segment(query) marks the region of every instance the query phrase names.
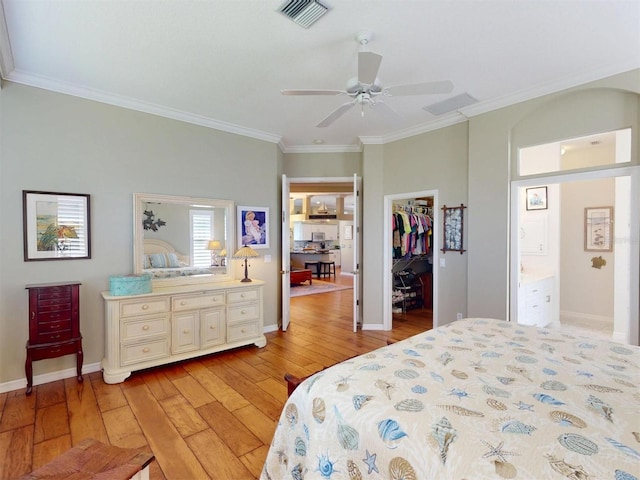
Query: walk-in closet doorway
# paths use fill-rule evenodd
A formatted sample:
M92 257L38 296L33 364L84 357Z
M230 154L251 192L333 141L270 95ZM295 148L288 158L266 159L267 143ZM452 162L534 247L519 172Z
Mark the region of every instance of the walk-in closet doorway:
M383 330L392 330L394 320L394 310L406 311L407 309L420 308L420 313L425 315L425 326L438 327L438 271L436 267L439 263L439 238L441 234L438 229L439 221L438 190L429 190L389 195L384 196L384 235L383 318ZM405 208L407 212L429 216L432 230L429 252L414 257L410 255L401 260L394 258L393 220L394 212L399 208ZM424 285L429 281L431 285ZM425 304L431 308L424 308Z

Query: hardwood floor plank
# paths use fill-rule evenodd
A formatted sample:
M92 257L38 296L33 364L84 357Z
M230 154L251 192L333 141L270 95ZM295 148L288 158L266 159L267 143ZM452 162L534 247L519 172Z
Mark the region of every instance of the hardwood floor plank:
M285 382L276 380L270 377L265 380L254 383L265 392L268 393L274 397L282 404L286 402L287 396L287 388Z
M142 373L142 377L144 381L157 400L162 400L176 395L179 393L173 384L161 369L155 368Z
M187 369L192 376L218 401L227 409L231 410L249 405L249 402L210 370L200 363L189 364Z
M66 403L63 402L37 409L36 414L34 432L34 442L35 444L61 436L70 434L69 422Z
M46 440L33 446L32 469L34 470L42 466L51 461L72 447L71 442L71 434L67 434Z
M170 479L192 479L209 478L202 466L179 432L166 415L147 385L141 385L124 391L125 396L156 458L165 475Z
M240 421L246 425L249 430L261 440L266 445L270 445L277 423L277 419L273 420L265 415L253 405L248 406L232 412Z
M249 429L230 412L226 409L218 402L216 402L200 407L198 411L212 429L223 441L236 456L241 456L259 447L262 443Z
M64 386L59 382L50 382L48 383L39 385L35 387L36 399L36 408L43 408L66 401Z
M147 441L128 403L120 408L111 409L102 413L105 428L111 445L118 446L124 448L139 448L148 446Z
M0 433L0 478L7 479L19 477L28 473L32 470L33 436L33 425L27 425L19 427Z
M184 370L187 376L174 379L172 381L181 394L187 399L194 409L215 401L215 399L196 379L191 376Z
M240 460L256 479L260 477L267 455L269 447L266 445L262 445L262 446L240 457Z
M279 416L283 405L274 397L268 393L256 388L254 382L246 377L223 364L217 367L208 367L210 369L246 400L270 418L277 419Z
M29 396L23 395L11 396L7 398L0 423L0 432L8 431L29 425L33 425L35 420L35 410L37 393Z
M90 376L90 380L101 412L105 412L114 409L120 408L127 405L127 402L119 385L110 385L103 382L101 375L97 376Z
M194 453L202 459L203 465L212 480L255 480L251 473L244 466L240 461L219 437L212 430L209 429L185 439ZM186 477L175 477L178 478L188 478Z
M177 429L182 437L187 437L204 430L209 426L193 407L189 404L187 399L180 395L178 395L159 401L159 402L168 417Z
M93 390L91 382L89 381L78 383L75 377L63 380L66 394L68 415L69 415L69 426L73 446L85 439L92 438L101 442L108 443L108 439L104 425Z

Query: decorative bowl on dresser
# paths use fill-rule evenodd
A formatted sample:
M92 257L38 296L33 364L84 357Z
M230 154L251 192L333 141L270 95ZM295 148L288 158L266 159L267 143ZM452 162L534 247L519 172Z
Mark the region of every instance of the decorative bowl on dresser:
M33 376L32 361L53 358L76 353L77 380L83 382L82 372L83 355L82 344L82 338L79 327L79 290L80 282L67 282L63 283L31 284L25 287L29 292L29 339L26 345L26 356L25 369L27 381L26 395L31 395L33 383Z
M106 291L101 293L105 303L105 356L102 362L104 383L112 384L122 382L135 371L251 344L261 347L267 345L263 330L263 281L254 279L250 285L237 280L204 284L183 285L155 288L152 293L126 296L115 296Z

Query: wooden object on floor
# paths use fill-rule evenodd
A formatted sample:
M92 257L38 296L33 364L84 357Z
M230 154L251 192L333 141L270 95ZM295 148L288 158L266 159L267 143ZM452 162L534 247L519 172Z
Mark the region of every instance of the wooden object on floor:
M75 480L93 479L116 480L126 480L130 479L145 480L149 478L148 471L148 466L154 458L153 454L135 449L121 448L104 444L93 439L86 439L40 468L22 477L21 480L59 480L71 478Z
M32 361L53 358L76 353L77 380L82 383L83 378L81 373L83 360L82 337L79 328L79 282L32 284L25 287L29 292L29 339L26 345L26 355L25 370L27 382L26 396L31 394L33 383L33 374Z
M312 271L314 271L316 275L317 278L320 278L320 265L318 261L305 261L304 265L306 270L310 268L308 267L312 267Z
M312 271L309 269L292 269L290 272L290 284L299 284L308 281L310 286L312 283Z
M335 262L333 261L320 261L319 264L319 276L326 277L331 277L332 274L335 279L336 273L335 266Z

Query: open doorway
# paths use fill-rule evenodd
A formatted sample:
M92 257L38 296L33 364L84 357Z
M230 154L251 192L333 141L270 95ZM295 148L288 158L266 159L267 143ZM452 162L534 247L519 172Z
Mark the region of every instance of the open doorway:
M620 131L520 149L520 175L551 173L547 176L513 182L512 191L512 278L517 279L511 286L511 317L523 324L566 328L591 336L635 344L638 332L631 320L637 313L638 292L637 249L632 250L630 240L638 231L637 202L637 168L613 168L615 164L630 162L629 133ZM555 173L561 170L574 170L611 164L612 168L583 172ZM530 171L531 166L544 171Z
M437 271L434 267L437 261L437 191L422 191L385 196L385 256L384 297L383 301L384 313L383 324L385 330L392 330L395 325L407 321L420 322L426 331L437 325L436 313L437 297Z
M352 322L354 333L359 326L361 317L358 299L358 257L358 195L360 180L355 174L353 179L343 178L299 178L289 179L283 175L283 269L283 331L288 326L291 312L295 302L295 311L304 313L306 309L326 309L331 304L331 312L336 314L341 320Z

